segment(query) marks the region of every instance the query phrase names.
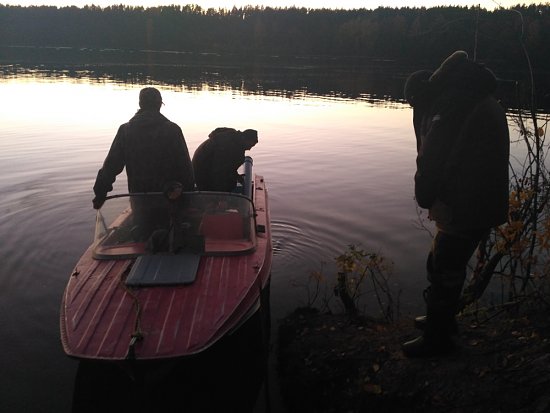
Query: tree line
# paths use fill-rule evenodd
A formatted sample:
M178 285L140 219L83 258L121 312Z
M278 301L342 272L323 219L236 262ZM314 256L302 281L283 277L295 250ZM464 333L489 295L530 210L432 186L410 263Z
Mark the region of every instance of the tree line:
M493 10L491 11L474 7L388 8L345 10L255 7L224 9L204 9L197 5L152 7L148 8L119 5L103 8L95 6L75 7L32 6L28 7L0 5L0 46L46 46L84 48L103 48L210 53L246 56L334 56L367 59L371 61L425 64L435 65L455 50L462 49L478 60L507 71L525 70L525 50L527 50L534 68L539 71L550 71L550 55L547 51L547 43L550 38L550 3Z

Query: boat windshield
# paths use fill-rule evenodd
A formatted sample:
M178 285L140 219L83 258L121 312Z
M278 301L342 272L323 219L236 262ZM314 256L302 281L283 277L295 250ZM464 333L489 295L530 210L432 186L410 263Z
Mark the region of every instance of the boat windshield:
M250 199L239 194L215 192L187 192L175 200L170 200L162 193L121 195L109 197L97 214L96 227L93 254L95 258L102 259L124 258L150 254L167 254L190 253L213 255L230 255L250 252L256 247L254 207Z

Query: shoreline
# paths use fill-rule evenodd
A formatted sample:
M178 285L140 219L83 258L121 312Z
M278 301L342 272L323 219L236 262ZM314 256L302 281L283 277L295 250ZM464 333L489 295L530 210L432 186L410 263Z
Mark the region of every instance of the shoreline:
M434 413L439 412L550 412L550 322L544 310L533 311L519 315L497 314L482 321L473 317L458 317L459 330L456 352L447 356L413 359L406 358L401 351L401 343L418 335L419 331L414 329L412 319L403 319L391 324L364 317L351 318L347 315L323 314L314 309L301 308L279 322L277 362L281 393L288 412L345 413L373 411Z

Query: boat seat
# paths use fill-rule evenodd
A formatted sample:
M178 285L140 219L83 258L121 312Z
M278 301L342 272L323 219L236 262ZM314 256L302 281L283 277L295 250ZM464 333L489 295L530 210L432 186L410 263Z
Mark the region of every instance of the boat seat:
M239 212L235 211L227 211L220 213L206 214L203 216L199 232L206 238L230 240L231 239L241 239L244 237L243 226L243 219Z

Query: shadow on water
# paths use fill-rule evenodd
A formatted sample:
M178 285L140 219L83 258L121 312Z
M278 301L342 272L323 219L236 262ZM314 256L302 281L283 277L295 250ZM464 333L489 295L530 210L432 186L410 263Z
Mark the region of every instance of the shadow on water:
M118 364L106 362L80 361L75 381L72 413L107 412L179 412L194 413L233 412L245 413L254 411L257 400L266 379L269 335L264 333L270 321L260 311L254 316L250 319L235 333L226 337L209 349L199 355L179 360L152 361Z

